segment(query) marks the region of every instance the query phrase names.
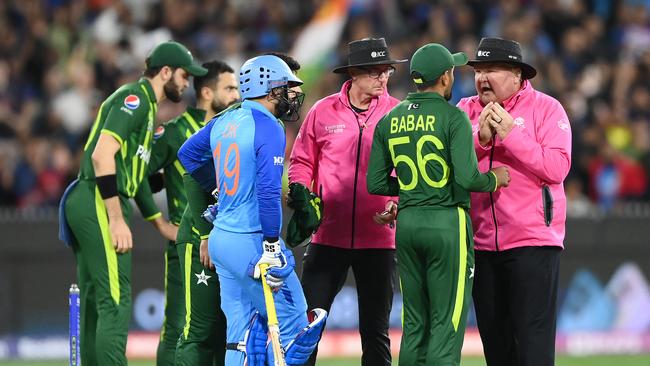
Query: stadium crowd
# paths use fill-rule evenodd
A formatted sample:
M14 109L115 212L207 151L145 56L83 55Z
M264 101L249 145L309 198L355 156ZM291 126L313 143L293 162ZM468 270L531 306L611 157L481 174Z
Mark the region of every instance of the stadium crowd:
M219 0L12 0L0 2L0 205L22 208L56 206L64 188L78 170L79 157L101 101L123 83L137 79L147 52L158 42L174 38L189 47L197 60L221 59L237 70L247 57L267 51L290 51L294 42L324 0L303 1ZM520 41L526 60L540 71L532 82L535 88L559 99L569 115L573 133L573 159L571 173L565 182L569 216L587 215L597 206L604 211L615 209L620 201L650 201L648 182L650 175L650 0L564 0L438 1L436 5L424 0L352 0L342 38L315 82L307 86L306 110L317 100L338 90L339 76L329 71L344 58L347 41L371 36L387 38L394 58L407 58L419 46L434 41L473 56L481 36L499 36ZM457 67L453 102L475 93L472 67ZM407 67L401 66L390 80L391 94L401 99L412 89ZM188 96L185 104L162 103L156 118L163 122L181 113L194 96ZM300 124L288 124L288 152Z

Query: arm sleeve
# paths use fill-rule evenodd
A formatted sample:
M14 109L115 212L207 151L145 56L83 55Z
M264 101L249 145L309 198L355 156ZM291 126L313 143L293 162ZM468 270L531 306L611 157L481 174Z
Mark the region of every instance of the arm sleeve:
M383 135L383 126L386 122L386 116L377 125L374 132L367 174L367 188L369 193L378 195L389 196L397 196L399 193L399 184L397 178L391 175L393 168L392 158L387 148L387 144Z
M254 145L256 156L256 188L259 210L260 221L264 238L274 238L279 237L282 223L282 209L281 200L283 164L286 140L283 129L279 126L278 122L253 109L252 113L255 120L255 134Z
M116 96L115 100L109 107L104 124L100 133L106 133L116 138L122 146L128 139L131 133L143 124L148 122L147 118L150 108L147 98L139 93L132 91L130 94L125 92L121 95ZM127 107L124 102L125 98L130 95L134 95L138 97L140 101L138 106L133 109Z
M304 121L295 140L290 157L290 163L288 171L289 183L300 183L306 187L311 188L313 179L317 170L319 155L319 149L316 140L315 128L316 118L315 107L313 107L306 116Z
M212 119L209 123L194 134L181 146L178 152L178 158L185 169L206 192L212 192L216 187L216 178L210 144L210 133L213 125L216 119Z
M198 231L201 239L207 238L211 230L213 225L202 218L202 214L209 204L213 202L211 196L206 192L203 189L193 177L188 174L184 174L183 177L184 188L185 188L188 201L187 209L189 210L189 214L193 221L195 227Z
M473 139L475 150L476 155L478 159L482 158L489 154L491 150L493 142L493 140L490 140L486 146L482 146L480 143L479 138L479 131L475 131L474 133L473 131Z
M450 132L450 142L451 160L455 182L468 191L479 192L490 192L495 191L497 187L496 176L492 173L486 173L482 174L478 169L477 159L472 140L471 124L466 114L462 110L452 116Z
M177 158L174 152L175 150L173 144L174 138L177 132L176 127L168 123L164 128L164 132L158 138L154 138L152 146L152 151L148 167L148 174L150 175L172 164Z
M150 187L147 179L143 179L134 198L134 200L140 211L144 220L151 221L163 215L158 208L153 198L153 194Z
M538 140L531 137L525 129L517 126L514 127L502 142L502 143L520 163L541 180L553 184L559 184L565 179L569 171L571 163L571 131L568 117L559 102L555 101L551 112L544 116L538 129Z
M150 175L171 164L176 158L170 143L173 139L173 135L175 131L169 124L161 136L154 140L152 150L150 161L148 167L148 174ZM147 178L143 179L135 196L134 200L145 220L152 220L162 215L153 198L153 194Z

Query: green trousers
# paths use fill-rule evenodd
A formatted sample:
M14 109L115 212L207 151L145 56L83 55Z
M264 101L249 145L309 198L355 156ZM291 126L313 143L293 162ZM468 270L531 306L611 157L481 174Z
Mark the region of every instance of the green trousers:
M131 253L119 254L115 252L110 235L108 218L104 202L95 186L94 182L81 181L68 196L65 205L65 212L74 237L73 248L77 264L77 276L80 292L80 333L81 363L85 366L118 366L127 365L126 352L126 345L131 314ZM130 212L123 201L122 209L128 219Z
M165 257L165 316L162 327L156 357L156 366L175 366L175 359L176 348L185 320L185 301L183 285L183 281L177 248L174 242L170 241L166 244Z
M441 208L410 208L400 211L397 224L396 239L398 265L403 297L403 332L399 360L399 366L430 365L443 366L460 364L460 354L464 338L467 312L471 299L474 265L473 243L471 222L466 211L461 208Z
M199 254L199 242L194 243L180 243L176 246L180 260L180 266L183 279L185 306L185 321L178 343L176 351L176 366L219 366L224 365L224 361L226 349L226 319L221 309L220 298L220 288L217 274L213 270L207 269L201 264Z

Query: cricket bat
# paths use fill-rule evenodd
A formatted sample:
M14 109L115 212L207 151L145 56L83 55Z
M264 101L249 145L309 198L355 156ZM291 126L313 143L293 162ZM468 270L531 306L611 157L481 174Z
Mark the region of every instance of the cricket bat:
M272 292L270 287L265 280L268 267L268 264L260 264L260 271L264 295L268 320L268 325L274 356L274 366L286 366L286 362L284 356L284 352L280 340L279 322L278 322L276 310Z

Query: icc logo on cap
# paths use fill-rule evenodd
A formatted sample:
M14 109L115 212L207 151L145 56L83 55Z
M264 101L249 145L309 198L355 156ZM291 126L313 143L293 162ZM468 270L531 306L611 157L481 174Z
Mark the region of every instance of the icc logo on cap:
M139 97L136 95L131 94L127 96L124 100L124 105L128 108L132 110L137 109L140 103Z

